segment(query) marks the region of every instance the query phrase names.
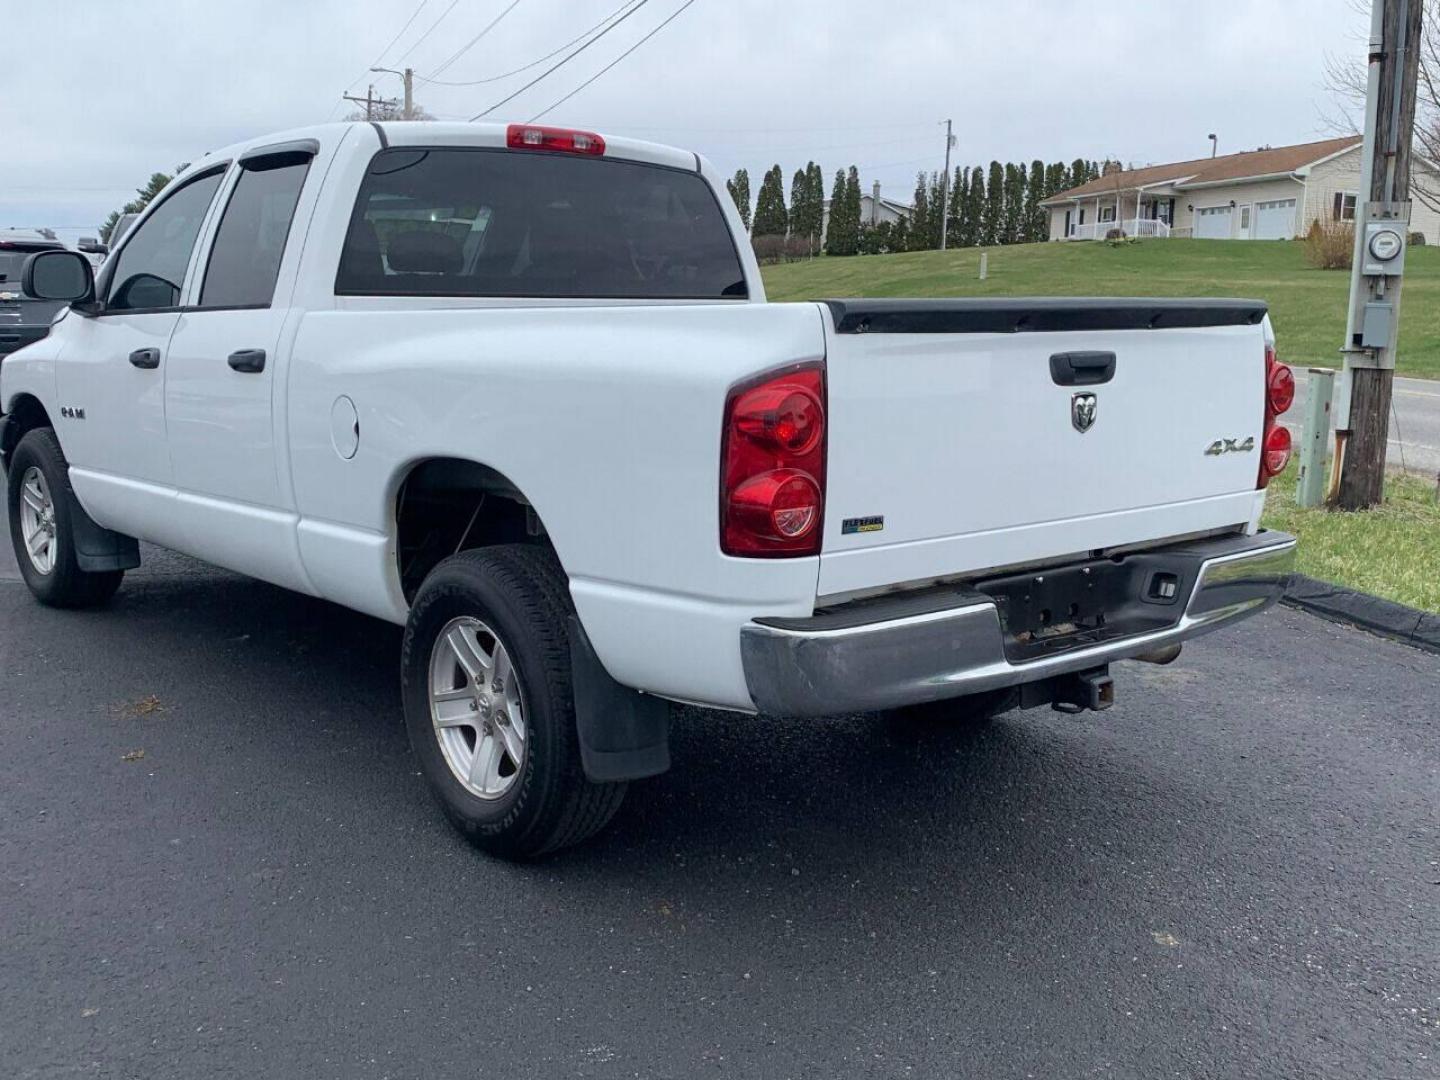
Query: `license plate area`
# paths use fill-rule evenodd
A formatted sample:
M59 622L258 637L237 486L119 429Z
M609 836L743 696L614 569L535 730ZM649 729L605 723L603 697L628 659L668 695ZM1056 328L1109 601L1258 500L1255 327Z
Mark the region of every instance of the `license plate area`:
M1157 552L1096 560L975 582L974 589L995 601L1004 635L1005 654L1013 664L1167 628L1177 624L1192 591L1198 569L1193 559Z

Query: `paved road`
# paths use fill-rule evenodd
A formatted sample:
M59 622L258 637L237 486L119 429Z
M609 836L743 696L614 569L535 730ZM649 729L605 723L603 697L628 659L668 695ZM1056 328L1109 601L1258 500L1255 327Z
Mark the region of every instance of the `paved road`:
M1440 659L1280 609L1228 635L1198 642L1170 669L1124 666L1116 709L1076 719L1037 710L975 734L909 732L869 716L784 724L685 710L675 726L673 772L635 787L612 830L596 843L532 868L491 863L451 836L419 784L397 716L396 629L171 557L133 575L111 610L81 614L41 610L14 581L0 581L0 1069L4 1078L639 1077L1437 1077L1440 1058Z
M1396 378L1394 382L1394 412L1390 426L1387 461L1390 466L1398 468L1403 464L1408 470L1432 477L1440 473L1440 380ZM1298 441L1303 426L1309 381L1306 368L1296 367L1297 395L1295 404L1285 417L1285 421Z

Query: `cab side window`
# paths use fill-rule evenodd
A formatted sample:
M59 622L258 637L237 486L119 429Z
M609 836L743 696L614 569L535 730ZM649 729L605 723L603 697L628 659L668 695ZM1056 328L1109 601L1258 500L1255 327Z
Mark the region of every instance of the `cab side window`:
M199 302L200 308L229 307L265 307L271 304L295 209L312 159L309 153L287 153L243 161L237 183L225 209L211 250Z
M196 178L169 196L133 232L118 255L105 304L107 311L137 311L178 307L186 270L207 211L224 174L222 167Z

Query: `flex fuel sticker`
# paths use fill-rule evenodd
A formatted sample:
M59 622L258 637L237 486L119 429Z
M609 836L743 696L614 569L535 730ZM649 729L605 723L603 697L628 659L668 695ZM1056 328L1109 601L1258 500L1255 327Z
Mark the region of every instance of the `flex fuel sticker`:
M842 520L842 535L862 533L870 533L882 531L884 527L884 517L882 515L856 518L847 518Z

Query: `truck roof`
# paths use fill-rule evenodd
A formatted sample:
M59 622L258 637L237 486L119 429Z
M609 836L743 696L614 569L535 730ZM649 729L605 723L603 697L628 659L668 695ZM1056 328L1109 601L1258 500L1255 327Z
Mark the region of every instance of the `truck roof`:
M409 121L347 121L271 133L211 151L191 164L182 175L201 170L220 160L233 159L264 148L307 139L333 141L355 127L370 127L390 147L460 146L505 149L510 124L497 122ZM701 160L694 152L651 142L602 132L591 132L602 136L605 145L604 157L696 171L701 171Z

